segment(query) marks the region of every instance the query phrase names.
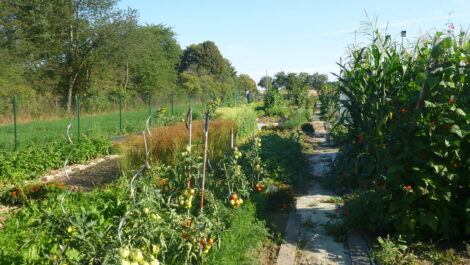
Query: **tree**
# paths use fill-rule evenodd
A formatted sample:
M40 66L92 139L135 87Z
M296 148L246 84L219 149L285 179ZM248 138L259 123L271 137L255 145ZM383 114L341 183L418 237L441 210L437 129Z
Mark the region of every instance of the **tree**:
M282 89L286 89L287 81L287 75L285 74L286 73L282 71L277 73L276 73L274 77L273 83L273 87L278 90Z
M179 70L180 73L185 71L191 68L191 67L195 67L197 71L202 70L201 68L207 70L212 74L220 74L225 71L227 66L226 61L222 56L218 48L213 41L206 41L200 44L195 44L188 46L184 51L181 60Z
M258 83L258 86L262 87L268 90L273 87L273 81L272 77L268 76L263 76Z
M288 92L293 92L299 89L300 83L298 78L296 74L294 73L288 73L286 78L285 85L286 90L290 91Z
M189 46L184 50L179 67L180 75L180 83L183 89L190 91L194 91L198 93L213 94L224 94L229 93L237 87L237 76L235 68L231 65L230 61L222 57L219 50L215 44L209 40L200 44L194 44ZM199 86L194 84L199 81ZM195 88L201 88L199 90Z
M160 25L149 25L137 29L137 40L130 64L131 78L134 89L144 93L159 92L166 90L173 91L177 80L177 74L176 67L179 62L181 51L180 46L176 43L175 35L170 28Z
M309 82L311 85L311 89L314 89L318 91L321 91L328 81L328 76L325 74L314 73L314 74L309 77Z
M57 77L57 88L66 87L65 91L61 89L67 97L67 110L71 109L72 96L77 89L79 78L88 76L91 59L94 55L95 50L103 44L109 33L104 25L109 24L115 14L113 8L116 2L115 0L35 0L31 1L25 0L3 0L0 7L4 10L6 16L0 22L1 33L3 38L2 45L16 51L25 58L32 74L38 72L49 74L51 78Z
M255 81L248 75L246 74L240 74L238 78L238 85L239 91L243 91L247 90L251 92L249 93L255 93L257 89Z

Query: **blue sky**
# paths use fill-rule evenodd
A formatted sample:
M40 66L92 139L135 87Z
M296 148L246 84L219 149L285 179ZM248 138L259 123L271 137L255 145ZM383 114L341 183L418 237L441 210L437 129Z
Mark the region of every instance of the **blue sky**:
M384 29L388 22L388 33L401 42L400 31L407 30L406 42L413 42L422 33L445 28L448 22L453 22L458 30L461 26L466 29L470 26L470 0L410 0L406 1L360 0L325 1L309 0L250 0L227 1L222 0L121 0L118 5L121 9L129 7L139 11L141 24L165 24L172 27L177 34L177 39L183 49L190 44L199 43L208 40L214 41L226 58L230 60L239 73L247 73L257 82L267 71L270 76L281 70L288 72L328 73L339 71L336 62L345 54L347 46L355 42L354 29L360 29L363 22L367 20L365 10L371 18L378 17L380 27ZM356 35L356 43L364 43L368 39L358 31Z

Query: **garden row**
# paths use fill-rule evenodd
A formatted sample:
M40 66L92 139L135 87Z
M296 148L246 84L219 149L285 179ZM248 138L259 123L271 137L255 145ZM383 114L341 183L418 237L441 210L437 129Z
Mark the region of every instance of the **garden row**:
M351 51L350 60L342 65L337 88L321 91L322 109L328 117L339 115L332 133L335 141L342 147L328 182L331 187L355 191L348 196L342 209L344 223L349 227L374 236L390 234L404 242L413 242L443 239L461 242L470 234L470 70L470 44L467 32L455 33L450 29L445 32L438 32L433 37L422 37L413 49L408 50L394 44L390 37L376 31L372 45ZM386 252L379 252L382 264L406 264L406 247L395 247ZM388 242L380 238L379 243L384 244ZM448 260L438 264L452 264Z
M69 119L49 120L19 124L20 139L25 139L22 148L16 151L0 150L0 184L11 184L31 181L36 179L49 170L61 168L73 148L73 150L69 164L81 163L94 158L115 152L106 139L108 137L120 135L119 124L119 113L112 113L85 117L81 117L81 137L77 138L77 122L72 123L70 133L74 142L79 143L73 147L69 145L64 132L71 120ZM163 108L153 111L153 117L150 121L152 126L157 127L176 123L185 118L187 106L175 106L172 115L170 110ZM122 113L124 121L122 133L135 133L145 130L145 122L149 115L149 110ZM193 113L193 119L201 119L205 108L202 104L192 105ZM3 140L14 142L12 137L2 137ZM5 125L0 130L5 132ZM11 127L9 132L13 135ZM238 104L243 103L239 99ZM231 102L223 102L228 105ZM158 115L158 119L154 118Z
M209 121L209 139L207 147L207 164L204 158L205 138L203 121L181 123L148 130L144 136L129 137L120 148L123 155L123 175L114 182L96 189L89 193L69 192L61 183L19 185L2 193L2 203L20 206L17 212L11 214L0 233L0 263L5 264L217 264L256 264L260 262L259 254L268 238L279 239L279 227L262 221L278 211L290 208L293 202L293 188L307 176L307 162L302 158L301 147L294 133L268 131L257 134L256 113L253 106L244 106L236 108L221 108L209 114L218 120ZM231 128L234 132L237 147L231 148ZM187 128L192 128L192 141L188 146L189 132Z

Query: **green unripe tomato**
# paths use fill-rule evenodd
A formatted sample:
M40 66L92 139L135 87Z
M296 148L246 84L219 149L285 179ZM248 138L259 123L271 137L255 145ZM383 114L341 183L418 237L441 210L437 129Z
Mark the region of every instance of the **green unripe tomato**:
M130 254L130 252L128 248L126 247L122 248L120 248L119 251L120 257L124 259L125 258L127 258Z
M131 259L134 261L139 262L144 260L143 254L142 254L141 250L133 250L130 254Z

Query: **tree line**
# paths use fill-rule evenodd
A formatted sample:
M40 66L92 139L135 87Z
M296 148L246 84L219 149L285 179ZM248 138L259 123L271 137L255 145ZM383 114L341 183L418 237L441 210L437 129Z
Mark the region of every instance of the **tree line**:
M0 5L0 96L20 95L31 98L36 96L49 97L60 97L65 108L70 111L74 95L92 96L105 98L110 96L159 93L209 93L220 94L247 90L256 91L256 83L247 75L238 73L227 59L223 57L215 43L211 41L191 45L184 49L178 44L174 30L166 25L140 25L138 11L131 9L123 10L116 8L117 0L1 0Z
M289 96L293 99L295 104L305 104L308 98L308 90L314 90L321 91L329 84L327 75L318 73L310 74L305 72L297 73L285 73L284 71L280 71L272 77L267 75L262 77L258 83L258 86L265 88L267 90L271 97L277 97L273 94L278 94L283 91L287 92Z

